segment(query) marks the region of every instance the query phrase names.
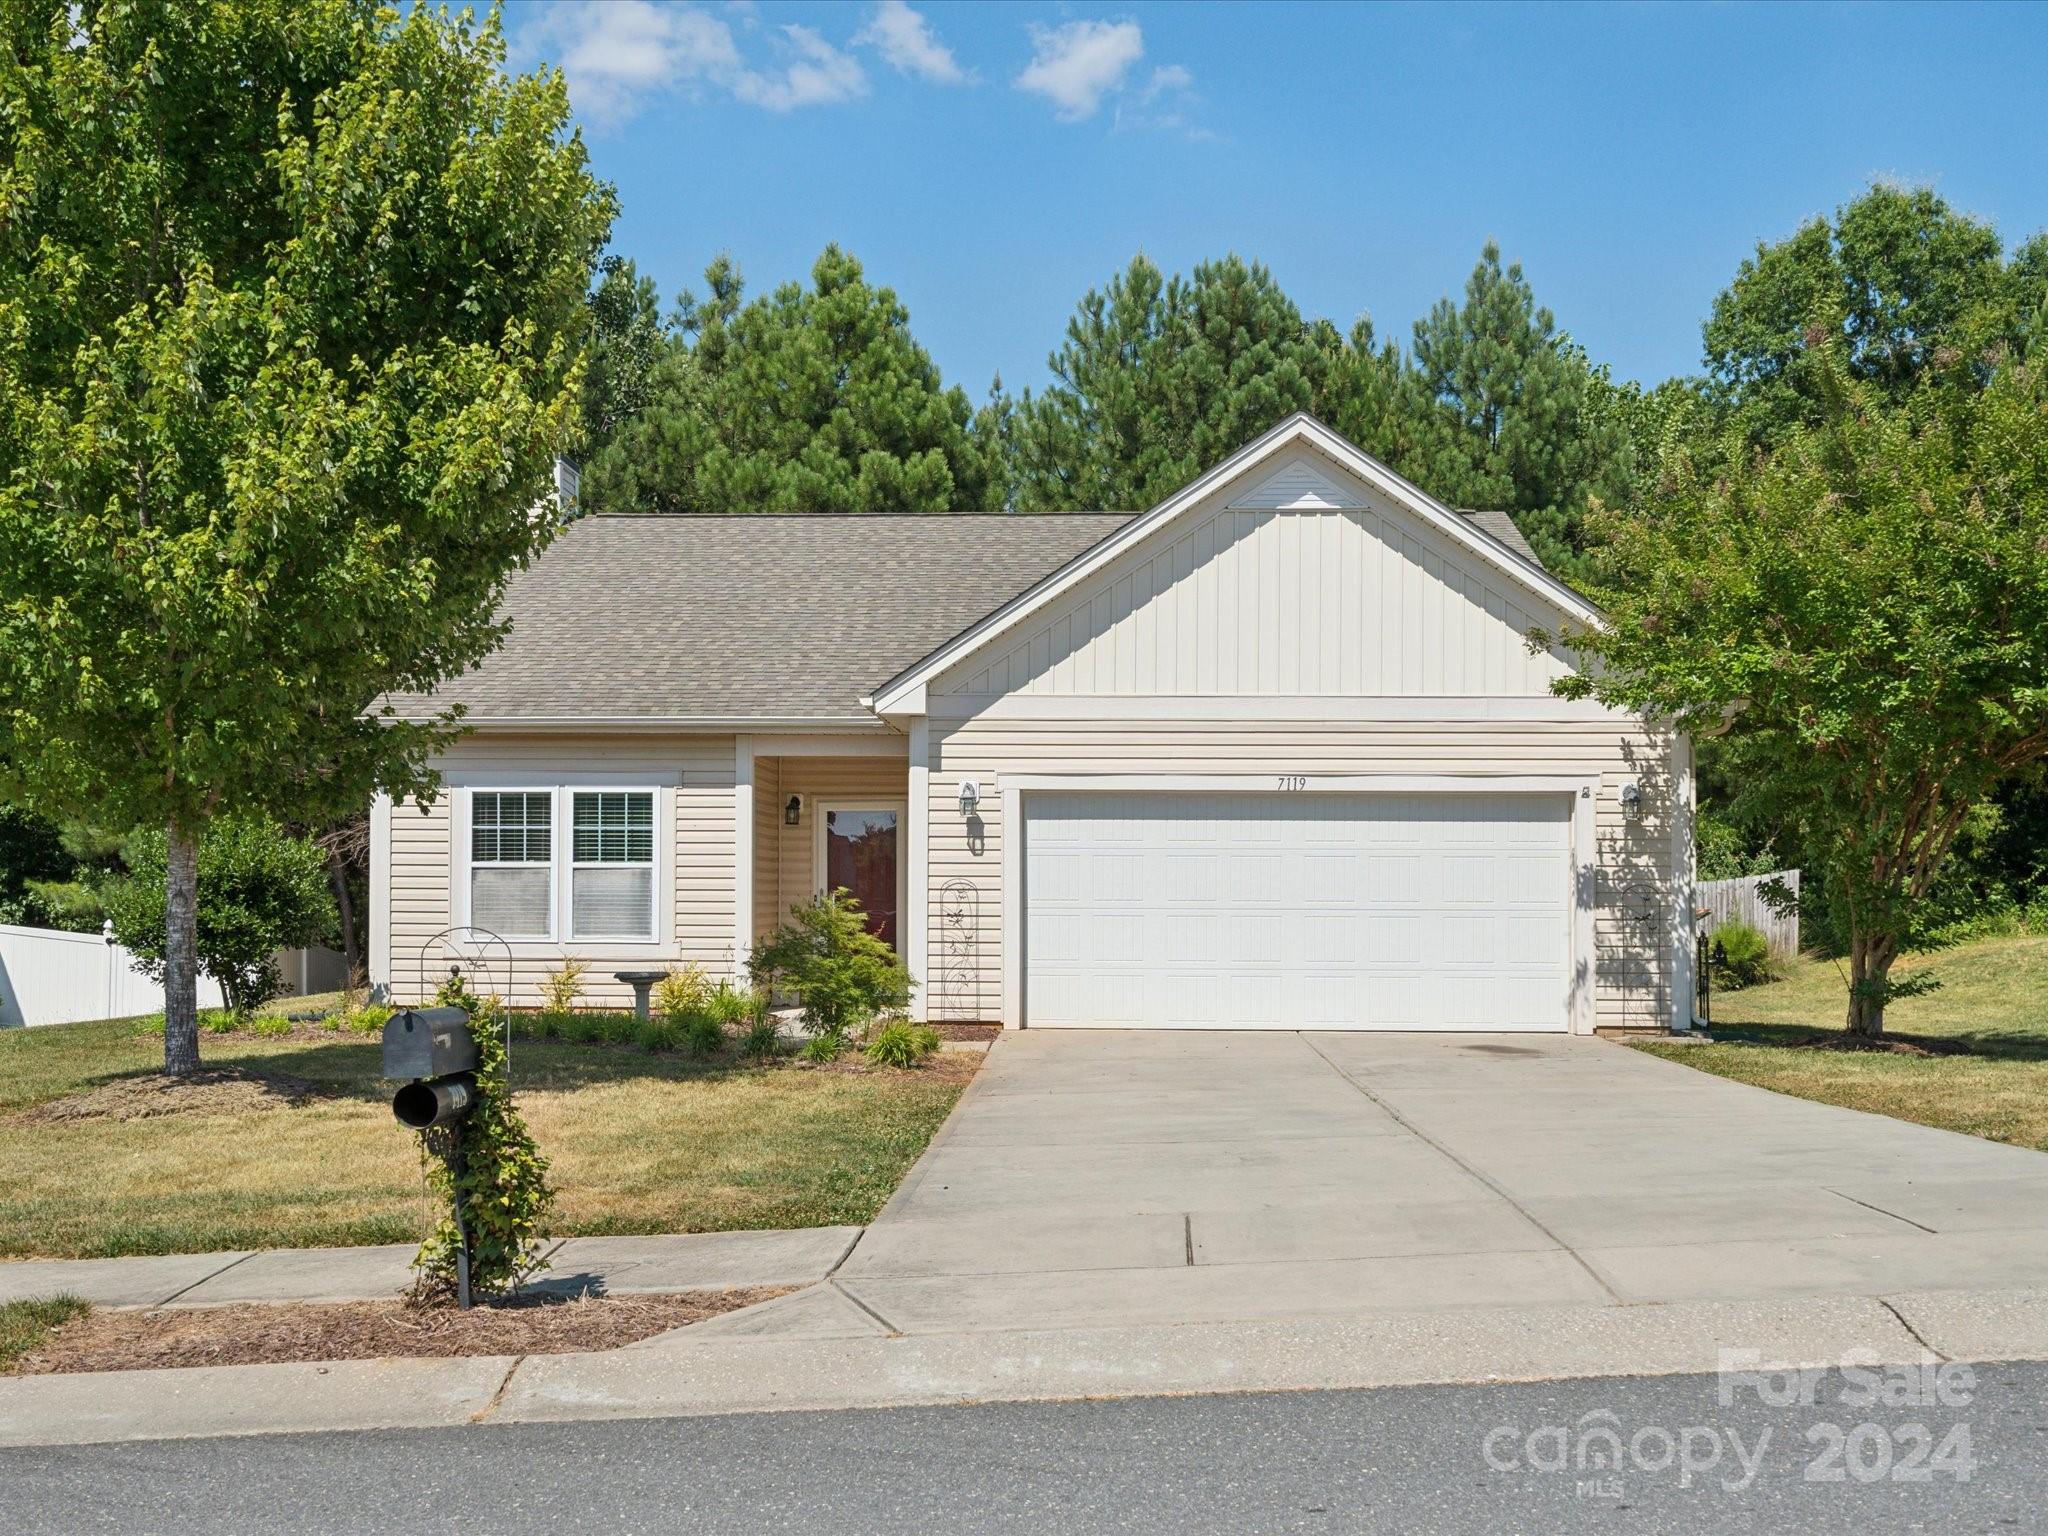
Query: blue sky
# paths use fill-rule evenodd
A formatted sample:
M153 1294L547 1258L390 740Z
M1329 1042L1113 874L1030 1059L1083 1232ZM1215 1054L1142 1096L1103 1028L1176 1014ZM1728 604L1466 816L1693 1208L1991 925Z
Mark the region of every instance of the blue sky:
M666 302L720 250L733 254L754 292L806 274L820 247L837 240L900 295L945 376L979 398L998 369L1009 386L1039 386L1075 301L1142 250L1170 271L1231 251L1265 262L1304 310L1348 324L1362 311L1400 341L1436 298L1459 289L1489 235L1525 267L1541 303L1618 375L1650 381L1698 368L1700 320L1743 256L1880 178L1930 183L2016 244L2048 224L2048 155L2042 141L2048 6L1480 6L952 4L649 4L639 0L515 0L506 11L515 65L561 64L597 168L622 196L613 245L657 280Z

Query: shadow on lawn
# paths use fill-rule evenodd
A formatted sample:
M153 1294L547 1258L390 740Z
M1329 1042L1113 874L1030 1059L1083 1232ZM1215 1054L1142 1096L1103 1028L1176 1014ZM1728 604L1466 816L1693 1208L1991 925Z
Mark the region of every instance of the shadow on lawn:
M1929 1057L1965 1057L1991 1061L2048 1062L2048 1035L1999 1031L1930 1035L1888 1030L1883 1038L1893 1043L1917 1047ZM1843 1050L1844 1031L1804 1025L1722 1022L1717 1021L1710 1030L1716 1042L1788 1049L1827 1047Z

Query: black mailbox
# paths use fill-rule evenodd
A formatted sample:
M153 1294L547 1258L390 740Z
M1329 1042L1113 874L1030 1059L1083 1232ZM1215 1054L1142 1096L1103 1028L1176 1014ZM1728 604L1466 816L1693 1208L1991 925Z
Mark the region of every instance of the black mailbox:
M469 1027L468 1013L457 1007L436 1007L404 1010L393 1015L383 1026L383 1074L387 1079L404 1080L426 1079L474 1071L480 1057Z
M469 1015L458 1007L403 1010L387 1020L382 1035L385 1078L405 1080L392 1099L395 1118L410 1130L425 1130L457 1120L471 1109L475 1096L474 1073L480 1057L470 1026Z

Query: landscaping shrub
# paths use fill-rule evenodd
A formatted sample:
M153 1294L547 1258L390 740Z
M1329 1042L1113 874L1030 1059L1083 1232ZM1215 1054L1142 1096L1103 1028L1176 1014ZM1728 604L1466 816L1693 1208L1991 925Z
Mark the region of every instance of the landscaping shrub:
M565 959L560 967L548 974L542 981L540 1018L557 1022L574 1012L582 994L587 965L577 959Z
M706 1011L687 1015L681 1026L681 1045L688 1055L701 1058L720 1054L727 1044L725 1032L719 1021Z
M290 1035L293 1028L292 1021L285 1017L271 1015L257 1018L253 1025L253 1033L260 1038L278 1038Z
M165 1033L166 1023L163 1013L159 1012L136 1020L131 1032L135 1037L160 1037Z
M1765 935L1753 926L1737 919L1724 922L1714 930L1711 947L1711 973L1714 984L1725 990L1734 990L1768 981L1774 978L1773 964Z
M865 1054L872 1064L909 1069L938 1050L941 1042L937 1031L928 1026L899 1019L888 1022L875 1032L865 1047Z
M702 1009L711 994L710 984L701 966L692 963L678 968L671 968L655 986L650 1000L652 1012L678 1023L687 1015Z
M740 1037L739 1048L741 1054L749 1058L768 1060L780 1054L782 1048L779 1030L774 1020L763 1015L755 1020Z
M266 822L223 818L209 826L197 851L197 958L200 971L219 984L230 1011L245 1014L283 989L272 958L276 950L312 943L330 934L336 920L324 853L309 840L288 836ZM137 955L137 967L153 979L162 980L165 937L165 838L161 830L138 833L124 851L130 875L107 883L101 891L118 940Z
M753 988L737 988L728 980L721 980L705 999L704 1010L722 1026L738 1028L748 1025L766 1008L766 999Z
M847 1047L849 1043L847 1032L843 1029L823 1029L814 1031L799 1050L798 1054L805 1061L815 1063L828 1063L834 1061Z
M671 1052L685 1047L683 1026L671 1018L657 1015L639 1023L636 1032L635 1039L640 1048L651 1053Z
M395 1009L385 1004L368 1004L355 1010L344 1019L343 1027L349 1032L362 1035L380 1034L384 1025L393 1015Z
M842 888L791 906L789 921L755 949L748 966L756 986L785 985L802 1006L804 1027L816 1038L835 1036L842 1048L849 1031L885 1011L903 1007L910 999L913 982L890 945L868 932L860 903Z
M212 1034L230 1034L236 1032L240 1022L231 1010L221 1009L217 1010L204 1010L200 1015L200 1027L206 1032Z

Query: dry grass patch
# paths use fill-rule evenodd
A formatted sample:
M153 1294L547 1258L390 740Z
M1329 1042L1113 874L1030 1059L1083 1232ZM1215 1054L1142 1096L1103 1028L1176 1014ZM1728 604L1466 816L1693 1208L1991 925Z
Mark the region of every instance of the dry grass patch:
M1846 988L1833 961L1798 960L1784 981L1714 997L1713 1045L1636 1042L1636 1048L1707 1071L1784 1093L2048 1151L2048 936L1992 939L1899 962L1901 974L1931 968L1944 984L1938 992L1899 1001L1887 1010L1888 1032L1909 1049L1873 1051L1840 1048Z
M302 1097L136 1119L47 1119L37 1109L82 1094L144 1094L161 1058L161 1042L113 1022L0 1033L0 1254L75 1257L417 1241L426 1217L416 1142L392 1123L377 1041L333 1034L305 1040L208 1035L200 1048L209 1065L312 1085ZM562 1236L863 1224L872 1218L949 1111L980 1056L949 1053L916 1070L824 1070L651 1055L631 1047L515 1040L512 1072L522 1108L552 1165L561 1200L551 1230Z
M786 1288L751 1288L622 1297L566 1297L536 1294L463 1312L449 1306L416 1306L404 1301L327 1304L258 1304L145 1311L96 1310L57 1321L14 1359L14 1374L27 1375L270 1363L320 1362L363 1359L554 1354L612 1349L787 1293Z

